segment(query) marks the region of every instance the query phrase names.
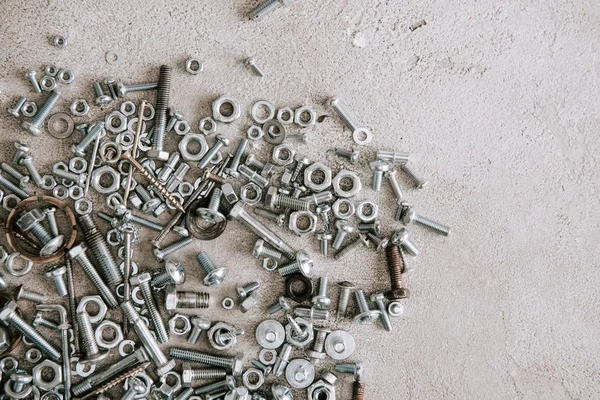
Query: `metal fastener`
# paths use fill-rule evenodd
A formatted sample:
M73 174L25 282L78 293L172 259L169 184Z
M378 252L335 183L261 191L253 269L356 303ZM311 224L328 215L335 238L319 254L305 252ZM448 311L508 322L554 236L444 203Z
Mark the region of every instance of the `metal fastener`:
M229 271L228 269L223 267L217 268L206 252L202 252L197 255L197 259L200 265L206 274L203 280L204 285L209 286L218 286L223 282L227 275Z
M109 104L113 101L112 97L104 94L102 87L100 82L95 82L93 85L94 91L96 96L96 100L95 101L96 105L103 107Z
M352 151L341 148L336 148L335 150L335 154L350 161L352 164L356 164L358 161L360 155L360 151L358 150L354 150Z
M382 182L384 173L390 170L390 165L386 162L377 160L369 164L372 170L373 170L373 174L372 187L375 192L380 192L382 187Z
M160 172L157 177L158 181L162 184L166 184L174 170L179 161L181 157L178 151L170 154L167 162L162 167Z
M29 79L36 93L41 93L41 89L36 77L36 72L34 71L30 71L25 74L25 77Z
M312 298L312 302L313 306L319 309L328 309L332 301L327 297L328 279L326 276L322 276L319 281L319 285L318 294Z
M241 139L234 156L228 168L225 169L225 173L235 178L239 177L238 167L239 167L242 157L249 143L249 140L245 138Z
M146 308L148 311L148 315L153 326L159 342L163 344L168 342L169 336L159 311L150 286L151 277L150 273L144 273L131 277L130 282L133 285L139 285Z
M391 290L386 293L387 298L390 300L397 300L409 297L410 293L409 289L403 287L402 274L406 262L403 250L397 246L388 246L386 249L386 257L391 283Z
M408 236L408 232L405 228L401 228L393 233L391 237L391 243L395 245L400 246L410 255L414 257L418 256L419 251L409 238Z
M23 299L28 300L37 303L44 303L48 300L47 299L46 295L34 291L26 290L22 284L17 292L16 299L19 300Z
M30 155L26 155L20 158L19 164L25 166L34 182L36 183L36 185L41 187L43 184L43 180L41 176L33 163L33 157Z
M336 220L335 225L337 232L332 245L332 248L339 250L341 247L347 235L356 231L356 227L352 225L349 221L345 220Z
M117 93L118 97L124 97L128 93L138 92L142 91L146 91L157 90L158 86L158 82L151 82L147 83L142 83L126 85L119 82L116 86L117 88Z
M436 233L446 236L448 236L450 232L450 228L442 224L417 214L411 207L404 214L402 220L403 224L408 224L412 222L416 223L422 226L431 230Z
M389 332L392 328L391 322L384 303L385 295L382 293L375 293L370 296L372 302L376 304L377 307L380 312L380 316L384 329Z
M68 293L67 287L65 279L66 267L58 265L56 266L48 268L45 273L46 277L52 280L59 296L63 297L67 295Z
M406 173L407 175L415 185L416 189L421 189L428 184L427 180L425 180L419 177L408 165L409 164L402 164L401 167L402 171Z
M117 284L121 282L122 278L120 273L119 273L116 261L106 242L105 237L99 229L91 214L78 216L78 222L84 235L87 244L94 258L98 264L102 276L107 283L112 284Z
M341 105L338 97L333 97L335 98L330 99L328 103L338 115L342 120L353 132L360 127L358 125Z
M286 214L284 213L277 213L258 207L254 207L253 209L254 213L274 222L279 226L283 226L285 220Z
M335 254L334 259L339 260L349 256L349 255L354 253L359 248L363 246L369 247L370 245L369 241L366 238L366 236L361 234L355 241L339 251L339 252Z
M206 167L220 149L225 146L225 147L229 146L229 139L228 139L222 135L217 135L215 144L211 147L199 162L198 167L202 169Z
M0 173L0 187L1 187L8 190L12 192L16 195L21 199L25 199L25 198L29 197L29 193L15 185L14 183L10 181L4 176Z
M12 115L17 118L20 116L20 110L23 105L27 100L25 97L20 97L15 106L12 108L7 109L8 113Z
M183 238L168 246L163 249L156 248L153 250L155 257L156 255L157 260L161 261L165 259L169 255L178 250L188 245L192 242L192 237L186 237L188 238Z
M192 325L192 329L188 337L187 342L191 344L195 344L199 338L202 331L207 330L210 328L211 323L209 319L203 316L195 316L190 319ZM185 383L185 378L184 381Z
M300 250L295 254L295 261L288 264L282 266L278 268L278 271L282 277L285 277L297 273L301 273L303 276L310 277L312 276L313 261L304 251Z
M287 0L266 0L252 11L250 14L250 20L257 21L261 20L265 15L280 7L289 7L291 1Z
M256 64L256 61L254 57L249 57L245 62L245 64L251 68L257 76L262 77L266 76L265 75L261 68Z
M155 110L155 120L154 135L152 139L153 144L152 149L147 152L147 156L150 158L166 161L169 157L169 153L163 150L163 144L167 119L167 108L169 104L170 91L171 87L171 80L172 68L166 65L161 65L160 68L157 92L157 98Z

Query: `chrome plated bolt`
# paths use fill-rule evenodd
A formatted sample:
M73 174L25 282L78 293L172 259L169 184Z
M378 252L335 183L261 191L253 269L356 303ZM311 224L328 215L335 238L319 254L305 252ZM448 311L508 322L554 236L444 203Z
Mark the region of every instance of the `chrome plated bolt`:
M245 62L246 65L252 69L257 76L261 77L261 78L265 76L264 72L262 70L256 63L256 61L254 57L249 57Z
M239 167L241 160L246 149L249 143L249 140L245 138L242 138L238 146L235 154L228 168L225 169L225 173L235 178L239 177L238 167Z
M253 10L250 14L250 20L257 21L261 20L265 15L271 12L280 7L289 7L291 1L287 0L267 0L261 4Z
M450 228L442 224L417 214L413 209L409 208L403 215L402 222L406 225L412 222L416 223L424 227L429 229L434 232L440 234L444 236L448 236L450 232Z
M33 157L30 155L26 155L20 158L19 164L25 166L34 182L35 182L37 186L42 186L43 184L43 180L41 176L33 163Z
M336 148L335 150L335 154L340 157L344 158L348 160L353 164L357 164L360 155L360 151L358 150L354 150L352 151L341 148Z
M229 139L228 139L222 135L217 135L215 144L211 147L199 162L198 167L202 169L206 167L220 149L225 146L225 147L229 146Z
M34 71L30 71L25 74L25 77L29 79L36 93L41 93L41 89L36 77L36 72Z
M180 249L190 244L194 240L190 237L186 237L181 239L178 241L168 246L163 249L155 248L153 251L158 261L163 261L167 256Z
M105 95L101 86L100 82L95 82L93 85L94 90L96 97L95 102L97 106L103 107L111 103L113 100L111 96Z
M9 108L7 109L8 113L12 115L16 118L18 118L20 115L20 110L23 105L27 100L25 97L20 97L20 98L16 104L13 108Z
M353 132L360 127L358 125L349 114L341 105L338 97L335 97L329 100L329 104L342 120Z
M117 93L118 97L124 97L125 94L130 93L136 92L145 91L157 90L158 86L158 82L150 82L148 83L142 83L126 85L121 83L117 83Z

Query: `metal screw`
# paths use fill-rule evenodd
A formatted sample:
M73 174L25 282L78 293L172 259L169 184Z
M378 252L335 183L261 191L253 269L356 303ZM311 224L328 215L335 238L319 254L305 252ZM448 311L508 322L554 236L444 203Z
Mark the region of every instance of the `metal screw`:
M66 266L57 266L52 267L48 268L45 273L46 277L52 280L59 296L63 297L68 294L67 286L65 280Z
M80 348L79 343L79 329L76 318L76 300L73 277L72 264L71 260L67 257L65 257L66 279L68 294L69 311L72 323L73 331L75 352L78 353Z
M300 273L307 277L312 277L313 260L303 251L301 250L296 253L295 261L288 264L282 266L278 268L278 271L282 277L285 277L296 273Z
M197 255L197 260L200 265L205 273L205 276L203 280L204 285L209 286L217 286L221 284L224 280L228 273L228 268L217 268L206 252L202 252Z
M94 258L99 265L101 274L105 281L111 284L116 284L120 283L122 278L113 255L110 250L104 236L97 226L91 214L81 215L78 218L78 222L84 235L87 244Z
M356 379L353 383L352 398L352 400L362 400L364 399L365 385L361 381L357 380Z
M151 286L156 289L163 288L168 284L181 284L185 282L185 272L181 264L169 259L165 260L165 271L156 274L152 276L151 282Z
M257 21L261 20L265 15L282 6L284 7L288 7L290 3L289 0L267 0L261 4L253 10L250 14L250 20Z
M168 246L163 249L155 248L153 251L158 261L162 261L165 257L182 248L188 245L192 242L192 237L186 237L188 238L183 238L176 242Z
M148 83L142 83L127 85L120 83L116 84L117 89L117 93L118 97L124 97L125 94L130 93L142 91L149 91L158 89L158 82L150 82Z
M147 156L150 158L166 161L169 157L169 153L163 150L163 144L167 119L167 108L169 104L169 100L171 85L171 80L172 68L166 65L161 65L160 68L157 92L157 98L155 112L155 126L152 149L147 152Z
M101 86L100 82L95 82L93 85L94 90L96 97L96 98L95 102L97 106L103 107L107 105L113 101L112 97L104 94L103 90Z
M54 207L50 207L44 210L44 214L46 215L46 219L48 223L52 237L57 237L59 234L59 232L56 220L55 213L56 209Z
M383 161L375 161L370 164L370 166L373 171L373 176L372 187L374 191L379 192L381 191L382 185L383 176L385 172L389 171L390 167L388 163Z
M224 389L228 391L233 389L236 384L235 379L231 376L226 376L225 380L213 383L203 386L196 388L194 393L198 395L213 393L218 391ZM208 394L206 398L208 400ZM218 396L214 398L219 398Z
M245 62L245 64L251 68L255 73L257 75L260 77L264 77L265 75L261 68L256 64L256 61L254 57L249 57Z
M382 293L373 293L370 298L373 303L375 303L380 312L380 316L384 329L388 332L392 330L392 325L384 303L385 295Z
M335 224L337 231L335 238L332 245L332 248L339 250L341 247L347 235L347 234L355 232L356 228L349 222L345 220L336 220Z
M291 355L292 349L293 349L291 345L287 343L284 343L278 355L277 356L276 361L273 367L273 374L278 377L283 375L284 371L286 367L289 362L289 359Z
M344 258L355 252L359 248L364 245L364 246L369 247L369 243L364 235L361 234L355 241L344 248L334 255L334 259L339 260Z
M307 350L306 352L309 357L316 361L324 359L326 355L323 351L325 342L327 335L332 332L327 329L315 328L316 334L314 342L311 350Z
M251 282L241 287L236 288L236 291L238 295L238 298L241 302L243 300L260 288L260 284L257 282Z
M29 193L20 188L10 181L0 173L0 187L4 188L10 191L11 191L21 199L24 199L30 196Z
M230 164L229 168L225 168L225 173L235 178L239 177L238 167L239 167L242 157L249 143L249 140L245 138L242 138L238 146L235 154Z
M253 257L258 258L266 257L271 259L277 262L280 262L283 256L282 252L266 247L263 239L258 239L255 244L253 251Z
M335 150L335 154L350 161L352 165L353 164L357 164L360 154L360 150L354 150L352 151L341 148L336 148Z
M27 100L25 97L20 97L20 98L14 107L12 108L7 109L8 113L12 115L17 118L20 116L20 110L23 105Z
M131 285L138 285L142 294L148 314L150 320L153 326L159 342L163 344L167 343L169 339L169 336L155 301L150 285L151 277L150 273L142 273L131 278L130 281Z
M209 319L203 316L193 316L190 321L193 327L188 338L187 342L191 344L195 344L201 335L202 331L207 330L210 328L211 323Z
M94 331L90 319L89 314L84 310L77 310L77 316L78 324L80 329L81 343L86 355L85 359L79 361L84 364L95 364L108 356L108 352L100 352L98 345L95 339Z
M397 300L409 297L410 293L409 289L403 287L402 274L406 262L403 250L397 246L388 246L386 249L386 257L391 283L391 290L385 294L389 300Z
M107 87L109 91L110 95L113 100L115 100L117 99L117 95L115 85L115 80L112 78L108 78L104 80L104 83Z
M319 309L328 309L332 301L327 297L328 279L326 276L322 276L319 281L319 286L318 295L313 297L311 302L315 308Z
M303 318L325 320L329 319L330 314L328 310L315 308L316 307L296 307L294 310L294 316Z
M174 396L174 400L188 400L194 393L194 388L189 387L184 389L175 397Z
M258 360L253 359L251 362L252 364L262 371L265 377L269 375L272 371L272 367L264 364Z
M409 238L408 236L408 232L405 228L401 228L393 233L391 239L392 244L400 246L410 255L414 257L418 256L419 251Z
M265 167L265 163L264 163L259 160L258 160L254 154L249 154L245 161L245 165L256 168L257 170L262 171Z
M420 178L408 165L409 164L402 164L401 167L402 171L406 173L407 175L415 185L417 189L421 189L425 186L426 186L428 182L427 181Z
M419 215L415 213L415 211L409 208L404 214L402 220L403 224L408 224L414 222L435 232L444 236L448 236L450 232L450 228L442 224L425 217Z
M105 134L104 126L104 122L96 122L88 129L87 133L78 144L71 147L72 152L79 156L85 156L85 149L94 141Z
M67 256L72 259L75 259L82 268L103 299L107 306L113 309L118 306L117 300L108 286L104 282L96 270L85 252L86 252L87 248L84 244L81 244L68 251Z
M127 379L127 385L128 389L123 395L121 400L133 400L144 394L147 389L145 382L140 379L135 377L131 377Z
M268 179L263 176L255 171L247 165L243 164L238 167L239 173L247 180L257 184L260 188L265 188L269 183Z
M377 153L376 158L379 160L390 162L393 164L400 165L407 163L409 159L409 153L396 151L386 150L378 150Z
M155 231L162 231L162 226L152 221L134 214L130 210L126 210L121 216L121 223L124 224L131 223L139 225ZM100 217L100 212L98 214Z
M224 345L233 340L236 340L237 336L245 335L245 331L242 327L242 329L235 329L231 331L227 332L223 332L219 331L215 332L214 335L215 342L221 345Z
M31 177L38 186L42 186L43 184L43 180L41 176L33 163L33 158L31 155L22 156L19 162L20 165L24 165L28 171Z
M359 126L351 117L348 113L341 105L338 97L335 97L329 100L329 104L347 126L354 132Z
M297 156L293 159L295 159L296 163L294 170L291 177L291 182L295 182L300 174L302 168L307 166L311 163L309 159L305 157L301 156Z
M361 380L364 375L364 365L360 362L355 363L340 363L335 365L334 369L336 372L353 375L356 380Z
M373 233L371 232L367 232L367 237L371 243L375 245L377 251L382 251L387 247L389 243L389 239L387 238L381 238Z
M158 181L162 184L166 184L180 159L181 155L177 152L173 152L175 153L171 153L166 164L162 166L161 170L157 177Z
M54 238L41 223L44 218L44 213L40 210L36 208L22 214L17 221L17 226L23 223L20 221L32 221L26 226L21 228L23 233L31 232L35 237L43 246L40 251L40 255L44 256L52 254L61 247L64 241L64 236L60 235Z
M356 287L352 282L344 281L337 284L340 290L338 301L338 305L337 316L338 319L346 317L350 294Z
M379 311L370 310L363 290L359 290L355 292L355 296L359 311L359 313L355 316L354 321L360 324L371 324L381 316Z
M268 207L273 208L289 209L301 211L308 211L310 207L310 204L308 200L299 199L293 198L289 196L281 195L277 193L277 188L273 186L274 187L270 187L265 198L265 203Z
M330 212L331 208L329 204L323 203L325 204L319 204L316 208L316 212L321 218L322 219L325 231L329 231L330 229Z
M25 77L29 79L36 93L41 93L41 89L38 82L36 78L36 72L34 71L30 71L25 74Z
M15 312L16 308L16 303L13 301L9 301L0 311L0 320L14 327L33 342L41 350L54 360L59 360L61 356L58 350L57 350L40 334L31 326L28 324Z
M280 296L277 302L271 305L267 310L268 314L273 314L281 310L287 311L291 309L291 301L288 297Z
M233 371L233 375L237 376L241 375L243 361L243 353L237 353L235 357L217 356L201 352L172 347L170 350L170 355L175 358L188 361L205 364ZM200 392L195 394L201 394Z
M173 128L175 124L179 121L184 119L184 117L181 111L177 110L170 109L169 111L169 115L170 117L166 126L166 132L170 132Z
M18 291L16 296L17 300L25 299L33 302L42 304L47 302L47 297L43 294L34 291L26 290L23 285L21 285Z
M197 167L202 168L206 167L220 149L224 146L227 147L231 141L222 135L217 135L215 144L211 147L199 162Z
M16 149L16 151L14 155L12 160L12 164L18 164L23 155L29 152L30 150L29 146L24 142L22 141L16 141L18 142L14 142L14 146Z
M259 207L255 207L253 210L255 214L259 215L265 218L274 222L279 226L283 226L285 218L285 213L275 213L271 211Z
M328 256L329 252L329 244L333 238L333 234L329 232L323 231L318 233L317 234L317 239L319 240L320 244L320 254L326 257Z
M403 199L403 195L402 191L397 175L397 170L394 168L385 172L385 176L387 177L390 184L398 202L402 200Z
M10 375L10 380L12 383L12 391L15 393L24 393L25 390L27 390L28 385L32 380L32 376L23 371L18 370Z
M381 224L379 219L377 219L372 222L366 223L359 223L356 228L360 231L366 231L371 232L377 235L381 232Z
M87 174L85 173L76 174L69 171L56 168L53 168L53 174L59 177L67 180L72 182L78 186L84 186L87 179Z
M166 186L167 191L171 192L175 190L183 180L186 174L190 168L189 164L185 163L181 163L176 170L169 180Z

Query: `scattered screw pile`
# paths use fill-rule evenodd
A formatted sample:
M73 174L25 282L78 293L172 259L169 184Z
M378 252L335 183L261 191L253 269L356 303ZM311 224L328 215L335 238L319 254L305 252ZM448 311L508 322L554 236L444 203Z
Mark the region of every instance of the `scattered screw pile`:
M197 134L183 114L172 107L171 82L182 70L196 76L204 68L196 57L178 71L162 64L156 82L125 84L110 78L90 84L94 99L76 99L66 107L72 112L51 114L65 105L66 87L75 77L71 70L52 65L26 74L40 106L21 95L7 112L19 121L25 132L35 136L50 134L57 141L81 134L73 143L71 160L57 161L47 175L37 170L35 149L28 146L26 138L16 143L13 161L0 164L0 200L5 211L15 211L6 222L12 241L0 250L0 259L8 274L0 276L0 287L8 297L0 310L0 345L4 392L11 398L40 397L44 399L98 398L118 392L122 399L292 399L292 391L305 390L310 400L336 399L337 374L351 376L353 400L365 398L364 364L350 361L356 346L352 333L331 326L350 317L358 324L380 324L385 331L393 331L392 319L401 316L410 293L404 278L412 268L408 259L420 253L407 231L413 224L445 237L451 229L419 213L405 200L402 176L418 190L428 185L409 162L410 154L397 150L378 150L374 160L363 160L361 147L332 149L346 169L337 171L300 153L308 135L289 134L294 127L309 128L320 120L312 106L279 109L264 99L249 107L251 124L243 138L217 134L223 126L243 117L243 106L232 96L221 96L213 102L212 115L200 119ZM216 263L204 250L191 259L176 259L178 251L199 241L213 240L224 234L230 221L238 221L256 240L251 255L285 287L273 305L260 302L261 282L250 282L236 289L237 297L216 301L206 292L185 285L186 274L197 273L204 286L220 286L236 270ZM361 248L380 253L389 270L390 290L371 293L349 281L333 283L332 276L315 277L311 250L296 248L276 232L286 229L300 237L314 237L314 246L328 262L349 258ZM266 318L254 333L261 350L246 364L237 339L247 332L235 323L209 320L200 310L222 306L224 319L236 304L243 313L262 308ZM353 141L360 147L371 142L372 131L361 126L339 98L333 98L326 104L352 132ZM146 271L135 263L134 250L140 233L155 235L152 244L160 270ZM38 293L38 288L21 278L39 264L45 264L45 275L56 294ZM395 197L397 210L385 224L376 201L377 193L386 190L386 181ZM24 358L33 367L29 373L8 351L21 333L23 346L32 346ZM72 269L81 267L96 293L82 297ZM269 0L252 12L251 19L258 20L288 1ZM370 166L371 200L353 201L366 185L360 160ZM156 91L156 103L122 101L131 93ZM272 159L260 159L250 152L260 141L272 147ZM111 109L103 121L85 121L91 106ZM256 80L266 75L253 57L244 61ZM38 312L34 317L18 310L22 302L33 302ZM332 372L319 365L324 358L336 361ZM77 224L84 240L77 241L70 215ZM394 222L404 224L386 235L381 232ZM57 35L52 44L63 48L68 40ZM328 294L334 285L340 293L336 303ZM182 347L173 346L173 337L183 336ZM214 351L200 350L205 338ZM349 314L351 300L356 304L354 316ZM53 298L63 299L62 304L47 304ZM51 120L65 122L59 128ZM189 179L194 172L201 177ZM90 302L97 312L89 311Z

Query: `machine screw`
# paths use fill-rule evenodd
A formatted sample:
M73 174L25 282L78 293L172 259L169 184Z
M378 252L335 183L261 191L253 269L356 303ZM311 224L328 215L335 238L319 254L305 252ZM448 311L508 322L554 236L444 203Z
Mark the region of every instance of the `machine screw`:
M164 288L168 284L173 284L177 285L181 284L185 282L185 273L184 269L182 265L169 259L165 260L165 271L155 274L152 278L150 283L153 288L157 289Z
M261 77L261 78L265 76L264 72L262 70L256 63L256 61L254 57L249 57L245 62L245 64L253 70L257 76Z
M329 104L347 126L354 132L359 126L358 125L341 105L338 97L335 97L329 100Z
M319 204L316 208L316 212L321 218L322 219L325 231L329 231L330 229L330 216L331 206L328 204Z
M104 128L104 122L96 122L88 129L87 133L78 144L71 147L72 152L79 156L85 156L85 149L100 136L104 136L105 133Z
M256 207L253 209L254 213L274 222L279 226L283 226L285 218L285 213L275 213L271 211L262 208Z
M78 218L78 222L84 235L87 244L94 258L99 265L101 274L105 281L111 284L116 284L120 283L122 278L113 255L110 250L104 236L97 226L91 213L86 215L80 215Z
M333 234L329 232L323 231L318 233L317 234L317 239L319 240L320 244L320 254L326 257L328 256L329 252L329 245L331 241L333 238Z
M191 308L195 309L200 308L208 308L209 306L210 294L203 292L177 291L174 285L171 284L166 287L166 310L171 311L180 308Z
M21 158L19 162L20 165L24 165L28 171L31 177L38 186L42 186L43 182L43 180L41 176L33 163L33 157L30 155L26 155L22 157Z
M124 250L123 271L123 277L124 281L123 288L123 301L129 301L131 297L130 277L132 266L132 245L135 235L135 231L133 227L129 225L124 225L121 229L123 240ZM127 335L129 331L129 321L125 314L124 310L123 312L122 329L124 334Z
M301 273L303 275L307 277L311 277L312 275L313 261L304 251L300 250L296 253L295 261L288 264L282 266L278 268L278 270L281 276L284 277L297 273Z
M402 222L406 225L412 222L414 222L422 226L431 230L436 233L446 236L448 236L450 232L450 228L442 224L425 217L419 215L413 210L410 207L404 214L402 218Z
M113 101L112 97L104 94L102 87L100 82L95 82L93 85L94 90L96 97L96 98L95 102L97 106L103 107L107 105Z
M68 294L67 286L65 280L66 266L55 266L47 269L45 273L46 277L52 280L59 296L63 297Z
M419 177L408 165L409 164L402 164L401 167L402 171L406 173L407 175L415 185L417 189L421 189L429 183L425 180Z
M357 225L357 229L360 231L369 231L377 235L380 234L381 230L381 224L379 219L377 219L372 222L366 223L362 222Z
M13 143L16 150L12 160L12 164L17 165L24 154L29 153L30 149L28 145L22 141L18 141Z
M129 210L126 210L121 216L121 223L124 224L131 223L139 225L155 231L162 231L162 226L150 220L141 217L134 214ZM100 215L100 213L97 214Z
M117 84L117 93L118 97L124 97L125 94L130 93L142 91L149 91L158 89L158 82L151 82L147 83L143 83L127 85L120 83Z
M261 188L265 188L269 183L268 179L263 176L255 171L246 164L241 164L238 168L239 173L247 180L256 184Z
M193 316L190 321L192 325L192 329L188 337L187 342L191 344L195 344L201 335L202 331L210 329L211 324L210 320L203 316Z
M359 381L363 378L364 374L364 365L360 362L355 363L340 363L335 365L334 369L336 372L353 375L355 379Z
M172 400L188 400L194 393L194 388L189 387L184 389Z
M336 148L335 150L335 154L340 157L344 158L348 160L353 164L357 164L360 155L360 151L358 150L354 150L352 151L341 148Z
M316 361L324 359L326 355L323 351L325 342L327 335L332 332L327 329L315 328L316 333L314 342L311 350L307 350L306 353L309 357Z
M104 352L100 352L98 345L95 339L93 327L92 327L89 315L85 310L77 310L77 318L80 331L81 341L86 357L82 360L79 361L84 364L95 364L104 359L108 356L108 351Z
M68 298L70 319L72 323L74 342L75 352L78 353L80 348L79 343L79 329L76 318L76 300L73 277L72 265L72 261L67 257L65 257L66 279L67 288L68 292Z
M337 232L334 240L332 246L333 249L339 250L341 247L348 233L352 233L356 231L356 227L355 227L349 222L345 220L336 220L335 225Z
M215 144L211 147L199 162L198 167L202 169L206 167L220 149L224 146L226 147L229 146L230 141L225 136L221 135L217 135Z
M291 309L291 299L288 298L284 296L280 296L277 302L271 305L267 310L268 314L273 314L281 310L287 311Z
M203 280L203 284L207 286L218 286L223 282L227 275L229 271L227 268L217 268L206 252L202 252L197 255L198 262L206 274Z
M23 371L16 371L10 375L10 380L12 383L12 391L15 393L22 393L26 390L27 386L32 380L32 376Z
M397 175L397 171L394 167L386 172L385 171L385 175L390 183L390 184L398 202L402 201L403 197L402 189L401 188Z
M170 154L167 162L162 167L160 172L157 177L158 181L162 184L166 184L170 176L174 170L181 157L178 151Z
M59 360L61 356L59 351L54 348L48 341L31 326L28 324L15 312L16 308L16 303L13 301L9 301L0 311L0 320L9 325L13 326L24 335L29 338L32 342L52 359L55 360Z
M409 153L396 151L386 150L379 150L377 152L376 159L384 161L389 162L393 164L398 165L406 164L409 159Z
M315 308L320 309L328 309L332 301L327 297L328 279L326 276L322 276L319 281L319 286L318 295L312 298L312 303Z
M300 174L302 168L307 166L311 163L309 159L305 157L301 156L297 156L293 158L296 162L296 164L294 170L291 177L291 182L295 182Z
M391 290L385 294L389 300L397 300L409 297L410 293L409 289L403 287L402 274L406 262L403 250L397 246L388 246L386 249L386 256L389 272L391 284Z
M196 388L194 393L198 395L213 393L224 389L227 391L232 390L236 384L235 379L231 376L226 376L225 380L213 383L203 386ZM208 394L206 398L208 400ZM219 398L218 396L214 398Z
M352 282L344 281L337 284L340 290L338 301L338 305L337 316L338 319L346 317L350 294L356 287Z
M14 183L10 181L5 177L0 174L0 187L4 188L10 191L11 191L20 198L23 199L29 197L29 193L28 193L14 184Z
M241 287L236 288L236 293L237 291L239 301L242 301L253 293L260 288L260 284L257 282L251 282Z
M20 125L31 134L38 137L41 133L41 126L44 120L48 115L62 94L60 92L52 91L49 96L45 103L42 105L34 116L30 121L25 121Z
M390 170L390 166L387 162L381 161L375 161L370 164L370 166L373 171L373 176L372 187L375 192L380 192L382 187L382 182L384 173Z
M401 228L393 233L391 237L391 243L397 246L400 246L410 255L414 257L418 256L419 251L409 238L408 236L408 232L405 228Z
M385 295L382 293L373 293L370 298L373 303L375 303L380 312L380 316L384 329L388 332L392 330L392 325L384 303Z
M46 219L48 223L52 237L57 237L59 234L58 226L56 220L55 213L56 209L54 207L50 207L44 210L44 214L46 215Z
M273 367L273 374L278 377L283 375L285 369L289 362L290 357L293 349L291 345L287 343L284 343L278 355L277 356L276 361Z
M169 153L163 150L163 144L167 119L167 108L169 104L170 91L171 87L171 80L172 68L166 65L161 65L160 68L157 92L157 98L155 112L155 126L154 135L152 139L153 143L153 148L146 153L149 158L157 159L163 161L168 161Z
M85 173L78 174L70 172L67 170L63 170L55 168L53 168L53 174L57 176L58 177L65 179L74 183L79 186L84 186L86 181L87 181L87 174Z
M354 321L360 324L371 324L381 316L379 311L370 310L363 290L358 290L355 292L355 296L359 310L359 313L355 316Z
M170 132L173 128L175 124L179 121L184 119L183 113L181 111L177 110L170 109L169 112L169 119L166 126L166 132Z
M22 214L17 221L17 225L23 233L31 232L35 237L43 246L39 253L42 256L50 255L59 249L62 245L64 241L64 236L61 235L54 237L50 234L42 224L44 217L44 213L40 210L36 208Z
M16 118L18 118L20 115L20 110L23 105L27 100L25 97L20 97L20 98L14 107L12 108L7 109L8 113L12 115Z
M256 367L262 371L265 377L269 375L272 371L272 367L264 364L258 360L251 360L251 363Z
M116 100L118 96L117 95L115 85L115 80L112 78L108 78L104 80L104 83L107 87L109 91L110 95L113 100Z
M38 82L36 78L36 72L34 71L30 71L25 74L25 77L29 79L34 89L35 93L41 93L41 89Z
M253 251L253 256L256 258L262 258L264 257L269 258L277 262L280 262L284 254L276 250L266 247L264 240L258 239L255 244Z
M169 336L155 301L150 285L151 277L150 273L143 273L132 277L130 280L131 285L138 285L142 294L148 314L153 326L159 342L163 344L167 343L169 339Z
M375 245L377 251L382 251L387 247L389 243L389 239L387 238L381 238L373 233L371 232L367 232L367 237L371 243Z
M329 319L330 314L328 310L315 308L316 307L296 307L294 310L294 316L309 319L314 319L325 320Z
M17 300L25 299L33 302L43 304L47 302L47 297L43 294L37 292L26 290L23 285L21 285L18 291L16 296Z
M163 249L155 248L153 251L158 261L163 261L167 256L180 249L190 244L194 240L190 237L186 237L179 240Z
M273 186L268 189L267 194L265 198L265 203L268 207L273 208L289 209L301 211L308 211L310 207L310 204L308 200L298 199L283 195L278 194L276 186Z
M70 259L75 259L82 268L92 283L98 291L100 295L108 307L115 309L118 305L117 301L111 290L104 282L92 264L86 253L87 247L83 244L74 247L66 253Z
M240 376L242 371L243 357L244 357L243 353L237 353L235 357L217 356L209 354L180 348L172 347L170 350L170 355L175 358L188 361L205 364L216 367L222 368L233 371L233 376ZM199 395L203 393L195 393Z
M344 248L334 255L334 259L339 260L344 258L355 252L359 248L364 245L364 246L369 247L370 245L368 241L365 236L361 234L355 241Z
M252 11L250 14L250 20L257 21L261 20L265 15L269 13L282 6L287 8L291 2L288 0L266 0Z
M238 146L235 154L228 168L225 169L225 173L232 177L236 178L239 177L238 167L239 167L242 157L249 143L249 140L245 138L242 138Z

